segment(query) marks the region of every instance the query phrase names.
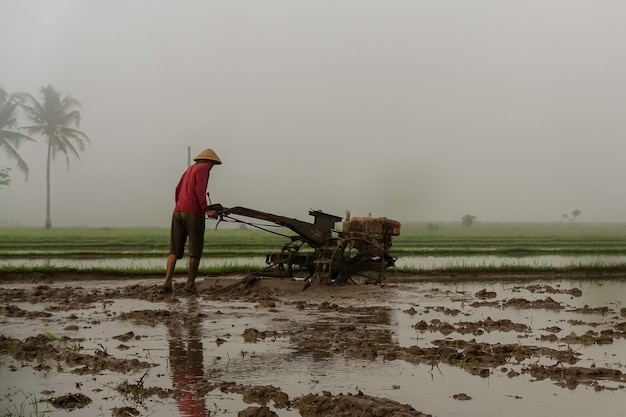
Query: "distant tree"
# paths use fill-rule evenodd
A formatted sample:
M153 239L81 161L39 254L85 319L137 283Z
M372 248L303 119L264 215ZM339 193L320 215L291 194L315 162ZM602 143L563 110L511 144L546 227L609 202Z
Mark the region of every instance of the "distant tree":
M440 225L435 223L429 222L427 225L427 230L431 231L435 231L439 230L440 226Z
M80 160L79 152L85 150L85 143L90 143L87 135L79 130L81 117L77 109L81 104L69 95L63 97L50 85L41 89L41 102L29 94L23 93L19 95L22 107L25 109L27 117L32 125L24 128L29 134L43 136L47 142L46 177L46 216L45 229L51 229L50 198L50 163L57 153L65 154L66 163L69 170L69 154L73 155Z
M0 188L5 187L10 185L11 181L10 174L9 174L11 169L9 168L4 168L0 169Z
M463 226L467 227L471 227L477 218L476 216L468 214L466 214L461 220Z
M580 210L576 209L571 212L571 217L566 214L563 215L564 218L571 222L573 222L576 218L582 214L582 213Z
M17 150L20 145L27 141L33 141L33 139L15 130L17 128L16 113L19 102L16 95L9 95L4 89L0 88L0 148L2 148L9 158L16 161L18 169L22 172L27 180L29 172L27 164L20 155ZM10 183L10 169L2 168L3 180L8 182L1 183L7 187Z

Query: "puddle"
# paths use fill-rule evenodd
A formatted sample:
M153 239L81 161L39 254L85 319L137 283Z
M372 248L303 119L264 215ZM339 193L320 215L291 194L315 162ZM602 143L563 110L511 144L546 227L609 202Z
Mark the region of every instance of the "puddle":
M19 357L5 350L0 357L0 413L33 409L32 399L48 399L71 393L82 393L92 400L87 406L70 411L72 416L109 416L127 406L146 416L179 416L234 415L248 407L265 405L278 416L302 416L297 406L279 407L275 400L259 401L245 387L274 387L293 400L326 391L335 399L341 394L364 395L390 400L434 416L515 416L538 415L563 416L595 414L605 416L623 416L622 398L626 383L620 375L626 362L623 301L626 297L626 281L573 280L391 284L383 287L347 286L293 293L257 291L219 299L183 296L179 290L169 299L154 294L155 281L97 281L45 285L10 283L1 288L1 337L23 340L46 332L54 337L57 350L75 349L85 356L133 360L144 365L123 372L111 367L94 372L76 373L85 363L69 363L66 356L45 355L31 358L24 350ZM546 370L564 370L575 367L588 371L609 369L616 373L586 378L560 378ZM466 353L483 345L484 351L452 358L443 354L454 343L468 343ZM159 393L142 397L118 390L123 383L130 387L160 389ZM552 352L572 352L576 363L560 363ZM416 349L432 349L439 345L440 355L432 360ZM503 346L511 346L511 357L489 357ZM52 415L64 414L49 403L37 403L39 411L50 410ZM546 349L524 356L514 348Z

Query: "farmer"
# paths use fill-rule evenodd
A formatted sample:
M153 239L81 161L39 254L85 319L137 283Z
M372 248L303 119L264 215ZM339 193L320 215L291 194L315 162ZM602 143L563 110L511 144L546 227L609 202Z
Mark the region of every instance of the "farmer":
M203 250L205 226L205 215L212 218L216 218L216 211L209 210L206 197L206 193L210 171L214 166L222 163L220 159L212 149L205 149L194 158L195 164L189 166L182 176L176 188L175 195L175 205L171 225L170 251L167 260L165 281L162 288L166 292L172 292L172 278L177 260L183 258L186 241L189 237L189 263L188 278L183 290L189 293L196 293L195 280Z

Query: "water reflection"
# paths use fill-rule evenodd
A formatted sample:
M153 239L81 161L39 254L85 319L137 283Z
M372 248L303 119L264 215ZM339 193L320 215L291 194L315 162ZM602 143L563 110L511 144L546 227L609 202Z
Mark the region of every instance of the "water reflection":
M190 299L187 308L187 315L181 320L171 320L168 325L169 337L169 358L174 388L182 392L177 398L177 405L182 416L189 417L203 417L207 415L205 396L197 397L193 391L193 385L204 376L203 359L203 348L201 336L201 318L199 314L198 304L195 299Z

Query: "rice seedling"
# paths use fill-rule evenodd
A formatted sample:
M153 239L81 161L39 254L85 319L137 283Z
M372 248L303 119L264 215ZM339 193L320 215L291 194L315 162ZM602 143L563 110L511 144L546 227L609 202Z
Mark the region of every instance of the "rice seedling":
M552 256L574 257L570 264L555 266L562 269L624 269L626 262L626 229L622 225L586 224L524 224L486 223L470 228L444 224L435 230L428 230L425 224L410 223L405 225L401 235L394 238L392 252L401 258L427 256L453 259L433 269L445 271L479 270L510 271L525 269L545 270L556 267L548 262L535 260L531 257ZM0 229L0 272L36 272L44 274L63 272L110 275L122 273L131 277L163 274L169 243L169 228L62 228L52 230L30 229ZM277 251L289 239L259 230L224 229L207 231L201 274L216 275L252 272L262 267L265 253ZM576 256L625 257L610 263L599 258L596 262L577 262ZM430 269L418 266L399 266L395 271L419 273ZM229 261L229 257L250 258L247 262L237 264ZM508 257L507 261L488 261L481 258ZM186 266L179 265L176 273L186 273ZM286 230L285 235L292 235L292 231Z
M6 408L5 411L0 414L3 417L42 417L52 413L46 406L45 409L40 409L40 400L38 400L35 394L23 392L24 398L22 402L18 404L14 402L13 407ZM15 399L11 399L12 403Z
M50 332L46 330L44 330L43 335L49 340L58 342L67 349L73 351L78 351L82 349L82 347L79 343L75 342L71 342L64 338L60 338Z

